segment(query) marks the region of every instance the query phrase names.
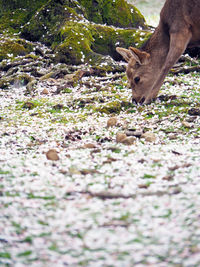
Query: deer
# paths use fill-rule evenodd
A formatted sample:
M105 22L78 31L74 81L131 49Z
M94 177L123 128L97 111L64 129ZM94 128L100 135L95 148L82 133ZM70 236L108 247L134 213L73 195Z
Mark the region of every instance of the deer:
M200 45L200 0L166 0L164 5L160 13L160 20L158 25L149 39L140 49L132 47L127 48L117 47L116 50L125 60L127 62L126 73L132 92L132 101L138 104L148 104L153 100L155 100L167 74L188 47L196 47Z

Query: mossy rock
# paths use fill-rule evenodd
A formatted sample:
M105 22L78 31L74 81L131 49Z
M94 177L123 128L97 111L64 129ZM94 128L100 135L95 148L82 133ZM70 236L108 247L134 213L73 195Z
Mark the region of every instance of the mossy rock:
M138 27L147 28L145 21L143 17L139 11L132 5L128 4L125 0L118 0L114 1L110 0L104 1L106 0L85 0L73 1L65 0L61 1L51 0L48 3L38 10L38 12L33 16L29 22L22 30L22 35L31 40L36 41L43 41L47 43L50 43L56 39L56 35L57 31L61 29L61 27L67 23L82 21L87 22L86 20L100 24L105 24L123 28L132 27L130 28Z
M70 22L63 26L59 33L61 42L59 45L53 43L55 49L56 55L56 60L61 62L74 64L89 63L92 65L96 64L100 64L107 61L102 55L105 56L109 55L116 60L120 59L120 55L116 51L116 46L129 47L130 45L135 46L140 46L150 37L150 33L146 31L135 29L122 29L116 28L109 26L105 26L98 24L87 24L80 22Z
M27 74L25 73L20 73L18 74L13 75L6 77L4 77L0 79L0 89L8 89L13 86L18 87L26 86L29 83L33 80L33 78Z
M13 21L19 27L21 24L26 22L21 29L21 36L26 39L33 41L40 41L50 46L54 49L55 55L55 61L70 64L82 64L80 63L100 64L105 61L105 56L110 56L115 59L119 59L121 57L116 52L116 46L120 46L127 47L131 45L136 46L140 46L148 38L141 37L141 33L148 37L150 35L145 31L146 25L143 17L140 13L134 6L129 4L124 0L118 0L114 1L110 0L79 0L75 1L67 0L33 0L34 6L30 0L26 1L21 0L9 1L5 3L0 0L0 7L2 7L2 15L11 12L15 16L15 12L21 12L18 17L23 16L19 19L19 23L10 17L8 20ZM143 27L144 31L136 29L134 27ZM112 26L122 27L127 29L116 28ZM1 17L0 19L0 29L1 27ZM9 27L13 27L10 22ZM106 23L108 26L102 25ZM22 50L19 54L24 52Z
M83 12L76 2L72 2L68 0L62 1L50 0L45 6L38 10L27 24L23 27L21 36L29 40L34 41L40 41L48 45L52 45L52 43L60 43L60 39L58 33L65 24L67 22L76 21L80 21L83 17Z
M124 0L118 0L114 1L110 0L104 1L106 0L79 0L80 3L85 9L88 20L100 24L105 24L123 28L132 27L146 27L145 21L143 17L137 8L130 4L129 4Z
M33 49L32 45L24 40L19 38L12 38L4 36L1 36L0 39L0 61L2 61L4 59L11 59L11 60L18 56L23 56L31 52Z
M93 30L93 38L94 42L91 45L92 50L97 53L99 53L103 55L109 55L116 60L120 59L120 55L116 52L116 47L118 46L125 47L134 46L138 47L142 46L143 43L147 41L151 34L149 31L136 29L123 29L115 28L107 26L99 25L92 25L92 27L96 30Z
M47 0L0 0L0 33L2 33L6 30L8 32L18 32L20 31L22 26L32 17L34 13L46 3L49 1Z

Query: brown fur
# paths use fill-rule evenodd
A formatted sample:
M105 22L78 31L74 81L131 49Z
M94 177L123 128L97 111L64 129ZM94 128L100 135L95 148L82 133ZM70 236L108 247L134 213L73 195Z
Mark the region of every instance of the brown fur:
M126 49L118 47L117 50L124 58L128 62L127 69L127 75L132 91L133 100L138 103L149 103L152 99L156 98L164 79L169 71L176 62L187 47L200 46L200 0L166 0L163 8L160 14L160 21L152 36L140 50L132 47Z

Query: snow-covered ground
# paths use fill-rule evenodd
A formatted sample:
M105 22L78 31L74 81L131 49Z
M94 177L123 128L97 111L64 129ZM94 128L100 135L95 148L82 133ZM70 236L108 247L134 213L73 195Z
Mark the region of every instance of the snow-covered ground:
M171 266L200 267L200 118L199 114L200 88L199 73L175 76L168 76L160 94L166 96L147 106L137 106L130 104L131 93L127 86L127 82L125 77L112 80L112 72L105 77L85 77L74 87L66 88L64 93L54 94L61 81L50 78L40 83L33 94L27 94L25 87L14 87L9 90L0 90L1 105L0 110L0 234L0 265L5 266L57 266L131 266L155 266L160 267ZM150 132L152 138L148 141L145 137L135 138L130 146L115 142L117 133L129 131ZM109 127L108 120L114 117L114 126Z

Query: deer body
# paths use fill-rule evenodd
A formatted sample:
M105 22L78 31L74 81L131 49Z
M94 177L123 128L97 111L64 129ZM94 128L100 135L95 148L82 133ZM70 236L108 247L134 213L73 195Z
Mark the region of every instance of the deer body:
M149 103L151 100L156 98L160 88L168 72L177 61L187 47L200 46L200 0L166 0L163 8L160 14L160 21L158 26L155 30L151 37L147 42L140 50L132 47L126 49L118 47L117 52L121 54L128 63L126 72L132 91L132 99L137 103Z

